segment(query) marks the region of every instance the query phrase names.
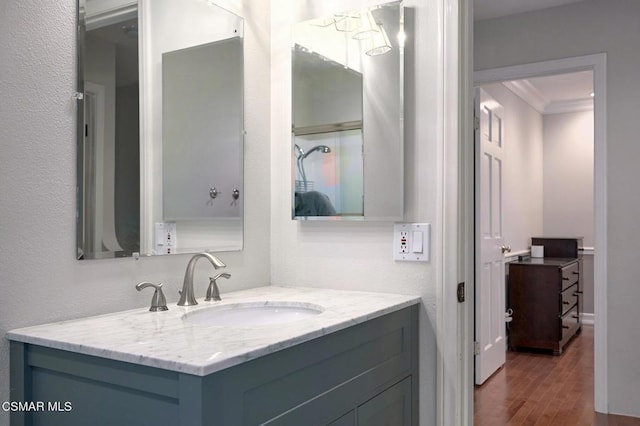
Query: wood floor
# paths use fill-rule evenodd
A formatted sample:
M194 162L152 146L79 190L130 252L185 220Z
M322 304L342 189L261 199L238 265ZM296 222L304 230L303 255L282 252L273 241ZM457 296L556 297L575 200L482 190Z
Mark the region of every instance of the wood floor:
M582 331L568 346L561 356L520 352L507 352L507 361L504 367L474 391L474 425L481 426L524 425L553 425L563 426L576 425L615 426L640 425L640 419L620 416L595 414L593 395L593 367L594 359L593 326L583 326Z

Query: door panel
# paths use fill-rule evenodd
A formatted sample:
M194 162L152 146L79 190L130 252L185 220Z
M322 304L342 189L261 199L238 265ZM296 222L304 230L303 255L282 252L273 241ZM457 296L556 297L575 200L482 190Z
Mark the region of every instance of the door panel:
M481 89L476 91L476 103L475 108L479 123L476 130L476 167L478 171L476 178L476 301L475 334L479 352L476 356L475 377L476 384L481 384L499 368L504 364L506 356L506 331L504 318L505 306L504 262L501 248L504 244L503 231L503 205L502 184L504 164L503 115L503 107Z

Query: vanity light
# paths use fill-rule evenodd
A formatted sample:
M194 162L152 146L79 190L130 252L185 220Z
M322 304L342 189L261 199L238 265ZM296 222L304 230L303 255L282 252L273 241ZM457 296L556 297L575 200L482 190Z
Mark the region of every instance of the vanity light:
M388 37L381 23L378 27L378 32L370 38L365 40L365 53L370 56L375 56L385 54L391 50L391 45Z
M357 40L361 40L375 36L375 34L379 32L378 25L375 20L371 12L367 10L360 14L359 24L359 28L355 32L352 38Z

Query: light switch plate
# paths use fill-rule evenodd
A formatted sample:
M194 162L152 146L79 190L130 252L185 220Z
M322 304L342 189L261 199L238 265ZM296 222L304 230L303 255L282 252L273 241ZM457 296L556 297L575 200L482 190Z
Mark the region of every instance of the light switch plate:
M430 223L394 223L393 253L393 258L397 261L413 261L428 262L430 258Z

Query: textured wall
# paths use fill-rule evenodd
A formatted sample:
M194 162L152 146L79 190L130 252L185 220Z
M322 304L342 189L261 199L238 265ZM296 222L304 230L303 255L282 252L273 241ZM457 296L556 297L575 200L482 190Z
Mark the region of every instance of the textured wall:
M634 183L640 180L638 133L635 124L640 114L640 85L636 84L640 65L640 2L633 0L588 0L571 5L499 19L477 22L475 26L475 45L474 60L476 70L606 52L607 56L607 184L608 197L607 218L608 252L604 254L607 260L608 334L608 386L609 408L612 413L640 416L640 396L637 385L640 381L640 329L636 326L640 322L638 274L637 248L640 237L640 226L637 218L640 207L640 192L635 189Z
M181 285L188 256L155 257L138 260L126 259L75 261L75 107L72 96L75 86L75 1L45 2L29 0L0 2L0 145L0 308L0 338L9 329L143 306L149 303L151 295L138 293L133 286L141 280L165 282L169 303L177 301L176 288ZM245 16L246 103L245 118L245 240L244 251L220 254L234 278L222 284L222 291L264 285L269 283L269 127L269 2L229 2L229 8ZM9 400L8 341L3 338L0 344L0 401ZM200 263L196 273L199 280L198 295L204 294L207 265ZM8 424L6 413L0 413L0 424Z

